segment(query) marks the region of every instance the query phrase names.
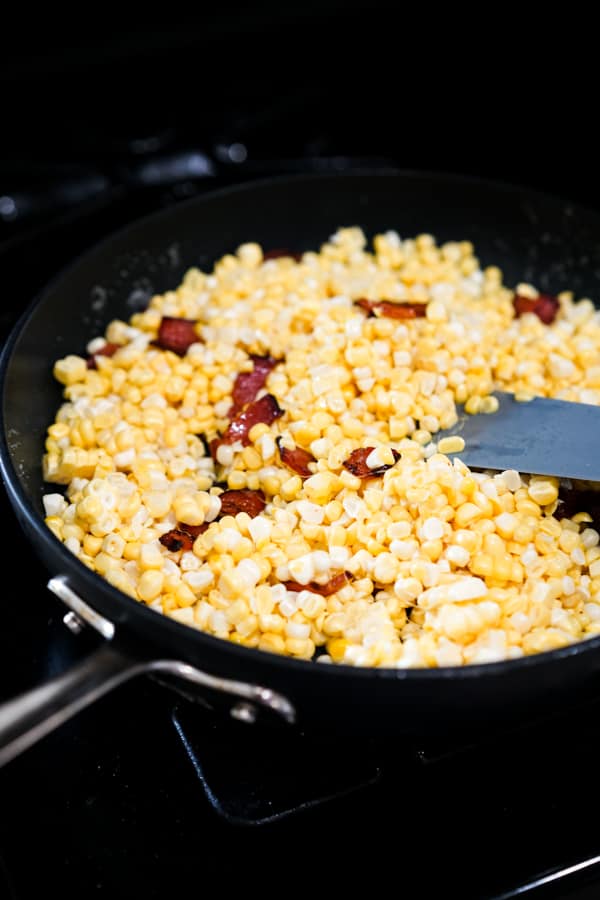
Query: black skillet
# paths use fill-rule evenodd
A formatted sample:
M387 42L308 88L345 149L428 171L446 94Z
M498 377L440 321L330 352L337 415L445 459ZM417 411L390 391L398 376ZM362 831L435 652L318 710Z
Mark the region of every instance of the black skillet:
M243 648L179 624L126 597L80 563L48 530L43 522L41 462L45 430L60 402L60 390L51 377L52 361L71 352L82 352L89 338L102 332L111 318L127 318L153 294L176 286L187 268L195 265L207 270L215 259L246 241L259 241L264 248L314 249L340 226L360 225L369 236L393 227L405 237L428 231L441 240L472 240L483 265L499 264L509 285L528 280L549 293L573 288L577 296L600 297L600 214L527 190L449 175L385 172L272 179L214 193L148 217L114 235L76 261L47 288L14 329L1 357L2 415L0 462L5 485L19 522L54 577L50 586L71 608L71 623L86 622L105 639L97 651L64 675L0 707L0 764L117 684L145 670L166 676L176 688L189 692L225 691L237 716L252 720L258 707L266 706L288 722L345 733L447 734L451 731L487 727L507 718L524 719L566 700L589 684L600 667L600 637L554 651L512 661L467 667L423 670L361 669L304 662ZM22 605L37 599L18 597Z

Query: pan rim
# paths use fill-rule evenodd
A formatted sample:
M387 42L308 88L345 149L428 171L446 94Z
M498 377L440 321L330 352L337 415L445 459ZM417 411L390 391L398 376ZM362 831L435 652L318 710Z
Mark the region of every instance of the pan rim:
M383 679L413 683L453 679L492 678L551 664L556 661L600 650L600 635L580 640L561 648L496 662L429 668L356 667L345 664L315 666L314 660L302 660L240 645L183 624L122 593L98 574L90 570L50 531L26 490L22 486L14 466L4 425L0 430L0 474L14 511L18 509L32 531L61 565L57 570L74 568L79 582L101 589L113 607L127 610L132 621L120 622L118 615L113 619L119 640L119 627L132 639L148 643L146 636L137 633L137 623L144 623L158 645L165 631L185 650L186 642L198 649L194 656L201 657L203 647L235 657L242 663L259 663L264 667L294 671L299 674L320 671L327 678L350 678L365 681ZM46 282L11 329L0 356L0 408L4 408L6 375L15 346L36 309L70 273L115 242L147 225L164 219L180 210L202 205L226 197L291 183L362 178L420 179L445 183L477 185L492 191L521 194L553 205L563 204L575 213L596 217L600 228L600 212L560 196L518 184L456 173L387 167L276 176L261 178L213 190L138 218L107 235L77 255ZM83 596L84 601L96 609L93 601Z

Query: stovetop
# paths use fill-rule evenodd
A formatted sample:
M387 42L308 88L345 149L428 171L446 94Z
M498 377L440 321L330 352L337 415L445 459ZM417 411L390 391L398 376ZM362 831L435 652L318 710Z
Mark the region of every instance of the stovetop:
M182 699L152 680L139 679L101 700L0 772L0 896L19 900L37 896L40 888L78 898L163 897L218 876L228 888L315 886L338 893L366 876L375 891L392 882L406 896L480 898L596 897L600 891L600 842L592 818L600 800L596 771L600 740L600 699L573 707L551 719L482 740L471 737L459 743L324 739L241 723ZM402 168L415 163L394 145L349 139L345 129L332 134L323 115L298 139L290 136L289 117L313 98L309 88L291 107L273 101L262 118L234 116L200 140L192 129L172 126L131 128L123 135L105 125L93 138L72 135L69 150L0 160L0 269L2 273L1 340L29 300L61 266L108 233L143 214L215 188L266 175L384 165ZM63 608L45 589L47 576L24 537L10 526L4 532L3 626L0 632L0 698L6 698L59 671L85 652L94 638L74 635L62 624ZM533 170L494 169L489 162L472 171L553 189L581 201L581 187L557 175L554 181ZM3 492L0 496L2 522L14 520Z

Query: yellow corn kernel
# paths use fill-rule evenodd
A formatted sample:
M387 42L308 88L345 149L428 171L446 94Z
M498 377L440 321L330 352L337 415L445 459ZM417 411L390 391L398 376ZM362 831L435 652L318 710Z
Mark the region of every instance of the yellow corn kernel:
M322 505L326 504L340 488L340 480L337 476L330 472L319 472L304 480L304 493L307 499L315 503Z
M470 570L476 575L484 577L490 577L493 575L494 567L494 559L488 554L481 552L474 554L469 564Z
M478 414L481 410L481 399L479 396L473 395L465 402L464 407L465 412L471 415Z
M528 492L529 496L533 501L541 506L545 506L552 503L558 499L558 483L557 479L543 478L532 477L528 487Z
M315 652L315 643L309 638L306 639L290 638L285 639L285 648L288 653L294 656L304 659L311 659Z
M77 517L82 520L92 522L100 518L104 512L104 508L100 499L97 496L91 495L86 497L85 497L78 503L76 508L77 512Z
M81 357L73 355L69 355L63 359L57 361L54 366L53 373L54 377L61 383L68 386L84 380L88 371L86 360Z
M496 396L490 395L481 399L481 402L479 408L480 413L488 414L492 414L498 411L499 407L499 402Z
M478 505L468 502L463 504L456 510L454 522L457 527L461 529L467 525L472 523L482 516L482 511Z
M164 573L155 569L148 569L142 573L138 583L137 590L139 598L145 602L149 603L160 595L163 587L164 579Z
M162 569L164 562L164 557L161 551L157 545L153 543L147 543L140 546L138 561L138 565L142 570L151 569Z
M204 521L204 512L196 498L184 494L175 498L173 502L173 507L177 521L190 525L201 525Z
M258 423L253 426L248 433L248 438L252 443L256 443L263 435L272 433L270 427L264 423Z
M84 536L84 533L81 527L75 524L69 523L65 523L63 529L63 539L74 538L75 540L82 541Z
M286 645L285 639L279 634L271 632L268 632L261 634L258 644L259 649L274 653L282 654L285 653Z
M123 551L123 557L127 560L138 560L140 553L141 545L139 541L131 541L127 542Z
M457 435L455 436L447 437L440 440L438 444L438 452L445 454L464 451L465 446L465 442L463 438Z
M253 447L245 447L242 453L242 459L245 466L250 470L255 471L261 468L263 463L260 453Z
M118 560L108 554L101 551L94 557L94 566L96 571L105 576L111 568L121 568Z
M193 606L196 602L196 596L190 588L185 582L181 581L176 586L174 590L174 596L179 607L188 607Z
M335 662L342 662L344 658L348 645L348 641L343 638L334 638L326 642L326 648L328 653Z
M153 490L155 491L146 491L142 496L142 501L151 516L156 519L161 519L169 513L173 499L172 492L167 490L161 491Z
M302 480L297 474L284 481L281 487L281 495L284 500L289 502L297 497L302 488Z
M454 544L455 543L466 550L470 553L475 552L481 544L481 538L478 538L478 535L472 531L464 530L462 529L455 532L452 539Z
M577 524L586 523L591 523L593 520L589 513L585 512L581 512L576 514L572 517L572 521Z
M534 536L534 532L532 528L526 524L522 523L515 528L513 535L513 540L520 544L526 544L531 542Z
M247 484L247 475L245 471L233 470L227 477L228 488L232 490L237 490L245 488Z
M63 540L63 531L64 523L62 519L58 516L50 516L45 519L45 523L59 540Z
M125 573L119 567L115 567L107 570L104 574L104 576L108 582L121 591L129 596L136 598L136 593Z
M82 544L84 552L90 557L94 557L101 550L103 542L102 538L94 536L90 534L86 534L83 539Z

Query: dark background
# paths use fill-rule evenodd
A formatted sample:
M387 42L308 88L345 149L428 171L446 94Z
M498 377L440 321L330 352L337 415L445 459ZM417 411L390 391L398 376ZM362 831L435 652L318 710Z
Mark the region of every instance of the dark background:
M2 100L0 181L16 183L29 162L98 167L113 178L126 158L176 146L192 146L215 156L218 146L240 141L247 149L247 168L264 166L270 160L346 156L390 160L401 167L477 174L540 187L591 205L600 204L596 143L598 82L593 30L577 12L564 7L559 15L547 11L528 25L522 8L506 5L423 7L416 11L403 3L306 1L300 4L268 3L223 3L184 14L170 6L127 19L120 13L80 7L71 15L13 10L5 15L1 36L0 93Z

